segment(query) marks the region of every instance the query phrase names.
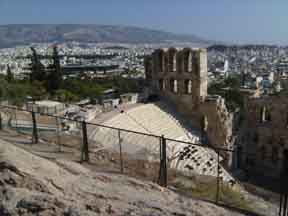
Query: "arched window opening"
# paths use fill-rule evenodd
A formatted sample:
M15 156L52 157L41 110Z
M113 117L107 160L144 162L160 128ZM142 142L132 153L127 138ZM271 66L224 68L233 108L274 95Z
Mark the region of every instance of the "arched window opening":
M265 106L263 106L262 108L261 106L260 113L260 121L261 123L266 122L267 122L271 121L271 110L269 109Z
M192 59L193 64L191 65L192 67L192 72L195 74L197 74L197 76L200 76L200 67L199 62L196 56L196 54L193 54Z
M168 63L170 72L175 72L176 70L176 55L177 51L174 49L172 49L168 51L168 55L169 55L168 59Z
M192 72L192 65L193 63L192 56L191 52L189 52L188 61L188 72Z
M174 88L174 79L171 79L170 81L170 85L169 88L170 86L170 91L173 92Z
M179 52L176 57L177 59L176 65L177 67L177 71L178 73L182 73L183 71L183 60L181 55L180 52Z
M167 72L169 69L169 59L167 53L165 53L164 56L163 60L164 58L163 63L163 72Z
M176 58L176 54L173 55L173 60L172 71L175 72L176 70L176 61L177 63Z
M187 72L191 72L192 70L192 55L190 51L185 51L183 56L184 62L184 71Z
M261 107L260 110L260 121L262 124L265 120L266 107Z
M178 92L178 84L177 80L174 80L174 87L173 92L176 93Z
M177 80L173 79L171 79L170 82L170 91L174 93L177 93L178 91L178 85Z
M162 79L160 79L159 82L159 89L163 91L164 89L165 91L165 81Z
M190 80L185 80L184 83L185 90L185 94L191 94L192 92L192 81Z
M266 113L266 117L265 121L270 122L271 120L271 110L269 109L267 109Z

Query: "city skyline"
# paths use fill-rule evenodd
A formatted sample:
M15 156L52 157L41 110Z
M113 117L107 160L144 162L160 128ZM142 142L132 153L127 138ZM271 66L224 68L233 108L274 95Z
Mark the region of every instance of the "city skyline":
M85 24L118 25L134 26L167 31L182 34L193 34L206 39L220 41L238 43L251 43L288 44L288 30L285 26L285 21L288 17L286 10L288 6L288 2L280 0L276 3L268 0L261 0L234 2L226 0L221 0L216 3L210 0L202 1L192 1L184 0L180 2L160 0L156 2L149 0L141 2L129 0L119 2L105 1L94 1L88 0L84 3L79 1L69 1L65 0L59 1L52 0L40 3L35 0L28 0L24 2L18 2L14 0L0 0L1 25L10 24Z

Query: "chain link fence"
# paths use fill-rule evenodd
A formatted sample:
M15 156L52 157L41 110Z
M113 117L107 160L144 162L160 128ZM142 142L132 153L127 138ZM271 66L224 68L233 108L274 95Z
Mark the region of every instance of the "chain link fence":
M241 163L245 160L255 160L260 159L242 151L214 148L203 144L171 139L161 136L102 125L89 123L58 116L22 110L15 107L1 106L0 131L2 138L13 142L20 146L40 156L53 159L67 159L79 162L83 162L93 170L124 174L156 182L162 186L171 188L182 194L239 210L266 215L278 215L280 199L280 177L269 180L263 172L258 175L258 182L250 176L254 169L253 164ZM237 172L228 169L227 155L237 155ZM281 209L287 201L284 196L281 200ZM266 184L256 187L260 178ZM267 186L277 185L273 188L261 190Z

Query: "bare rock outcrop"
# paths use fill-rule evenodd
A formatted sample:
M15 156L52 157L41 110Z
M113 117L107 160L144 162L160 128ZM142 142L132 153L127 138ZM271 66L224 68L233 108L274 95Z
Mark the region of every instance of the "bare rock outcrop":
M122 175L102 173L93 173L88 169L79 164L67 161L61 160L53 162L34 155L9 143L0 140L0 216L16 216L20 215L24 216L37 215L43 216L58 215L68 216L119 215L146 215L153 216L172 215L177 216L192 215L199 216L203 215L207 216L211 215L215 216L219 215L241 215L213 204L184 197L168 189L164 189L153 183L139 180Z

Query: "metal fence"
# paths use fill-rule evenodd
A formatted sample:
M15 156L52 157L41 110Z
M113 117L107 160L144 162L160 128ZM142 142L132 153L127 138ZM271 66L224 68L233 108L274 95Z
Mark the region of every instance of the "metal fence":
M86 162L85 164L96 170L126 174L130 176L139 177L156 182L163 187L170 187L185 195L205 200L239 210L269 215L287 215L287 195L278 196L283 189L283 181L279 178L274 178L276 185L274 201L269 200L270 195L265 199L258 199L248 194L247 190L254 192L254 194L264 196L258 188L251 186L254 182L248 179L250 169L244 166L240 172L241 179L246 179L241 182L227 170L225 159L226 155L237 154L239 159L239 152L229 149L214 148L200 143L194 143L171 139L162 136L117 128L105 125L88 123L84 121L73 120L65 117L38 113L8 106L0 106L0 128L3 138L8 134L6 138L16 142L22 147L47 158L61 158L81 162ZM255 158L257 156L240 152L247 158ZM269 212L260 204L264 204L269 208ZM277 192L277 183L280 188ZM280 212L278 207L280 203Z

